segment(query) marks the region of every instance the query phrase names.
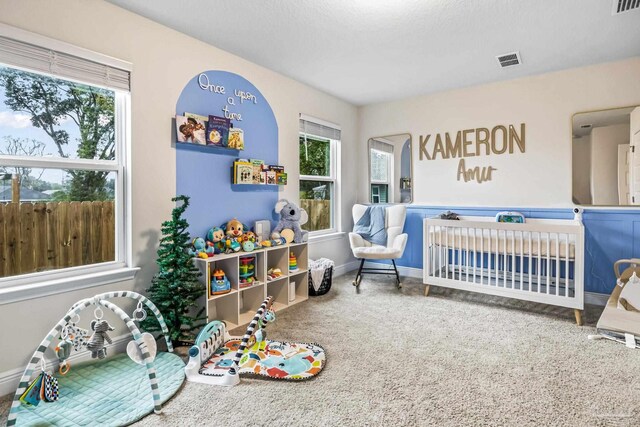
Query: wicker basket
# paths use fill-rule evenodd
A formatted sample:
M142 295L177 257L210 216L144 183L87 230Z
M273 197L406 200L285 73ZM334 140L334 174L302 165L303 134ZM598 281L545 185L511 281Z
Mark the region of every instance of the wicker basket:
M320 286L316 292L312 281L311 274L308 275L308 279L309 295L312 296L317 296L326 294L330 290L332 282L332 277L333 267L329 267L324 271L324 275Z

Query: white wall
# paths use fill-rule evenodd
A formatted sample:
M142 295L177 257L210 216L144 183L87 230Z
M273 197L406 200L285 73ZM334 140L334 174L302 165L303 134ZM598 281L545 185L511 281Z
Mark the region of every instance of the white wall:
M592 204L591 189L591 134L573 139L572 156L572 162L573 172L572 177L573 199L576 204Z
M628 123L593 128L591 132L591 191L593 204L598 205L619 205L618 188L618 145L623 144L629 144L630 127Z
M298 114L303 113L342 125L342 205L350 207L355 201L359 159L356 154L357 132L357 107L211 46L186 36L105 2L96 0L24 1L0 0L0 22L67 42L133 63L132 82L132 199L133 255L134 265L142 267L134 282L121 283L17 303L0 305L0 342L11 343L2 350L0 360L0 384L4 372L23 367L40 340L73 303L82 298L111 289L132 289L143 291L149 287L151 277L156 271L155 260L160 223L169 216L172 206L170 199L175 193L175 153L172 147L171 118L175 113L176 101L184 86L192 77L203 70L218 69L240 74L253 83L270 102L279 126L279 158L289 174L290 183L280 195L298 201ZM352 261L347 241L344 237L310 249L312 256L330 256L338 265ZM350 210L343 210L340 217L345 228L351 228ZM149 153L153 153L153 162L149 164Z
M360 152L364 157L367 139L373 136L411 132L413 140L414 204L461 206L567 207L572 205L571 146L572 141L571 118L573 113L640 104L640 56L628 60L477 86L362 107L360 119ZM466 158L467 167L491 165L496 168L492 181L480 184L473 182L464 183L456 180L458 159L419 160L419 135L442 133L474 128L513 124L517 126L526 122L526 152ZM360 181L359 200L367 200L366 184Z

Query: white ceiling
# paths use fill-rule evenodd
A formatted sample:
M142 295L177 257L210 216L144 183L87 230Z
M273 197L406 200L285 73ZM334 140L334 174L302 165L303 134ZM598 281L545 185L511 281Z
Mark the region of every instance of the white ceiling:
M261 65L358 105L404 98L432 92L621 59L640 55L640 9L612 17L611 10L612 0L267 0L189 0L107 0L113 3ZM520 51L523 65L500 70L494 56L516 50Z
M619 124L630 124L630 113L636 107L632 107L628 107L608 110L595 111L575 114L572 119L572 130L574 137L581 137L590 134L593 128L601 127ZM586 128L581 127L586 125L590 125L590 127Z

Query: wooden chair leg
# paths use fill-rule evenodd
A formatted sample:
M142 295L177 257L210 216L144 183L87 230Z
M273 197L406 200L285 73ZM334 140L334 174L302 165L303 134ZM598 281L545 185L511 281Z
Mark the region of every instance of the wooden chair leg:
M574 308L574 313L577 325L579 326L583 326L584 325L584 321L582 317L582 313L581 310L575 309Z
M424 296L427 297L429 293L430 289L430 285L425 285Z

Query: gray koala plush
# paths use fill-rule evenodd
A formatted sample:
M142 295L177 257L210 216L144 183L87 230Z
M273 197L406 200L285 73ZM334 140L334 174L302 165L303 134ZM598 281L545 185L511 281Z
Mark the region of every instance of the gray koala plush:
M106 320L93 320L91 323L91 328L94 332L87 344L87 349L91 351L91 357L94 358L104 359L106 355L105 341L111 345L112 340L106 332L115 330Z
M296 205L296 204L285 199L280 199L275 206L275 212L279 214L280 218L279 222L272 232L278 236L279 236L283 229L291 229L294 233L294 243L301 243L307 241L308 237L308 231L302 230L300 226L304 224L308 221L308 215L306 211Z

